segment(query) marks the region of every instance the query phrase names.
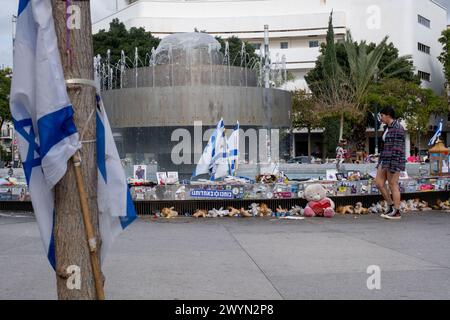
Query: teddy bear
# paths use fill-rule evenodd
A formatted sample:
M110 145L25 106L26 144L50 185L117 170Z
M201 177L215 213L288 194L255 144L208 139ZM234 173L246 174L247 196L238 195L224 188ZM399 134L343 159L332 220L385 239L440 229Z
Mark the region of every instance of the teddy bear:
M194 212L193 217L198 218L202 217L205 218L209 215L208 214L206 210L198 209L197 209L195 213Z
M297 205L296 205L294 206L293 206L289 213L292 216L299 216L304 214L304 209L301 207Z
M238 216L240 212L239 210L235 208L230 206L231 207L228 207L229 212L228 215L229 217L233 217Z
M250 210L250 211L254 217L258 216L259 214L260 207L259 206L257 203L253 203L249 206Z
M345 205L347 206L338 206L336 210L334 211L338 214L342 215L351 214L355 214L355 207L354 207L350 205Z
M252 212L251 214L249 210L245 210L244 208L241 208L239 211L240 216L243 217L253 217Z
M366 208L364 208L361 202L357 202L354 208L354 213L360 215L365 215L369 213L369 210Z
M161 216L169 219L172 218L174 218L178 216L178 212L174 210L174 207L170 207L172 208L163 208L161 211Z
M272 210L264 203L261 203L259 207L259 213L258 215L262 217L269 216L272 214Z
M304 216L308 217L321 216L329 218L333 217L335 214L335 205L333 201L326 196L326 190L322 185L318 184L310 184L305 190L304 195L308 203L304 211Z

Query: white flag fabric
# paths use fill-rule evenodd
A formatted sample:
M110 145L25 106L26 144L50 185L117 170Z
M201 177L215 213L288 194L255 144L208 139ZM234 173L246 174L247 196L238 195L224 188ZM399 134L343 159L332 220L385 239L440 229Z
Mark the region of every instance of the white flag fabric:
M192 177L195 177L202 174L211 174L212 176L215 162L222 156L223 149L224 129L224 123L222 118L216 126L216 128L210 138L197 165Z
M429 142L429 146L433 146L439 137L441 136L443 127L443 119L441 119L436 131L434 135L430 140Z
M73 118L73 109L69 100L59 53L50 0L20 0L18 14L14 47L13 74L10 99L11 112L18 139L19 150L36 218L46 253L53 268L56 266L53 234L54 210L54 186L64 175L67 169L67 162L81 146ZM115 217L104 212L112 213L113 201L105 207L100 201L105 201L106 196L99 190L99 207L103 209L99 214L101 232L109 235L115 235L113 224L123 220L121 226L127 225L133 218L127 217L127 211L121 211L121 217ZM117 171L115 165L109 165L108 158L103 166L105 172L112 170L110 181L114 181L113 177L124 170ZM109 136L105 133L105 155L112 154ZM101 256L104 257L108 244L102 246ZM105 224L110 226L109 234L105 229ZM113 191L114 195L119 199L117 192ZM123 210L123 203L118 209ZM110 187L109 182L103 186ZM127 185L124 179L122 185ZM99 189L103 187L99 182Z
M236 174L238 158L239 146L239 122L237 122L237 126L228 139L224 138L225 145L223 149L222 156L216 161L214 165L213 176L213 181L227 176L233 176Z
M124 229L134 221L137 217L132 199L126 182L126 178L114 140L107 116L101 98L97 94L97 111L96 128L97 150L98 181L97 196L99 215L100 232L102 240L101 255L101 262L105 260L106 255L114 240Z
M239 132L240 128L239 123L238 121L235 129L232 133L227 142L227 148L230 166L230 175L235 176L237 171L239 155Z

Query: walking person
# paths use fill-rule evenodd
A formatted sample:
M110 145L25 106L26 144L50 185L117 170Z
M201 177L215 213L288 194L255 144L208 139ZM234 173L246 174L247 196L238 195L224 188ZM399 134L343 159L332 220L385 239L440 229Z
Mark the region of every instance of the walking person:
M390 105L381 110L381 120L385 125L385 130L383 136L384 147L380 155L377 167L376 184L382 195L389 206L388 212L380 216L390 220L397 220L401 219L400 204L401 200L401 196L399 188L399 181L400 173L405 170L405 133L404 129L400 123L396 118L395 111ZM389 190L386 187L386 181L388 182Z

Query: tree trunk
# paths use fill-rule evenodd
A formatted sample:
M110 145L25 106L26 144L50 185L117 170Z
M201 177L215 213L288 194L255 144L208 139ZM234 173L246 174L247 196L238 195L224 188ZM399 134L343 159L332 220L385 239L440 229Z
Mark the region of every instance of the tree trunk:
M344 122L344 112L341 112L340 117L340 123L339 136L339 140L342 140L343 138Z
M308 127L308 160L310 164L311 162L311 151L312 153L311 146L311 129L312 128Z
M83 222L79 197L75 177L73 161L69 161L66 174L55 188L55 223L54 227L57 283L58 299L96 299L96 293L85 227ZM90 1L83 1L73 0L70 4L80 8L80 29L75 29L68 30L66 26L66 1L52 0L53 14L65 79L79 78L84 79L94 79L93 68L93 49L91 28ZM91 141L96 139L95 113L87 123L89 115L96 109L95 88L87 85L76 85L70 84L67 91L75 113L75 123L80 134L85 127L83 140ZM91 220L97 240L97 252L100 252L101 243L99 236L97 197L96 143L85 143L82 148L81 159L81 165L85 187L88 197L88 202ZM72 265L80 267L81 289L71 289L67 286L69 275L67 268Z

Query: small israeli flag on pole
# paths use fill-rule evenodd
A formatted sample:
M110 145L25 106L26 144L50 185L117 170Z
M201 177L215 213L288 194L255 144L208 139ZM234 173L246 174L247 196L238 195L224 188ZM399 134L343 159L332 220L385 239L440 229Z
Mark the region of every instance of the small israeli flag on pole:
M222 118L216 126L216 128L210 138L197 165L192 177L198 176L202 174L212 174L214 165L217 160L222 156L223 149L224 129L224 122Z
M441 119L436 131L434 135L430 140L428 144L429 146L433 146L436 142L439 137L441 136L443 127L443 119Z

